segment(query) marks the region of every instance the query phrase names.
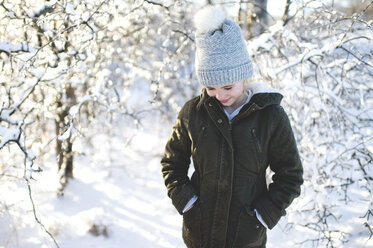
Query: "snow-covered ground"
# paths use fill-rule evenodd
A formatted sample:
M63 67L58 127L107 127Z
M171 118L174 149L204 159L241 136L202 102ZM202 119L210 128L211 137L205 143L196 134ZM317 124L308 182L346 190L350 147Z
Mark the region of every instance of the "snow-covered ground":
M57 165L53 161L41 166L45 170L39 174L34 174L35 180L31 182L33 195L39 218L49 232L53 235L61 248L90 247L183 247L181 236L181 217L176 211L167 197L160 170L160 156L166 139L159 140L153 126L153 135L148 132L140 132L132 139L131 146L125 147L126 140L116 137L111 137L110 141L99 135L95 139L97 150L92 149L91 155L82 155L77 157L75 162L74 179L69 182L62 197L57 197L58 185ZM13 183L0 184L0 189L8 207L4 215L0 216L0 248L20 247L26 248L55 246L46 233L39 227L34 218L26 184L23 180L14 180Z
M55 238L60 248L79 248L83 247L96 248L106 247L115 248L127 247L132 248L166 248L185 247L181 237L181 226L182 218L176 211L167 196L160 170L160 158L171 127L164 126L159 120L153 120L141 131L137 131L129 147L124 138L119 136L108 138L103 135L96 135L92 148L89 152L76 157L74 174L75 178L69 182L62 197L57 196L58 186L58 179L55 162L51 161L43 165L44 172L34 175L35 179L32 183L33 195L39 218L46 228ZM43 248L56 247L48 235L40 227L34 218L26 184L23 180L15 180L11 183L0 184L2 198L7 199L6 206L0 206L5 209L0 216L0 248ZM268 248L289 247L312 247L310 242L297 246L293 243L302 241L305 236L310 234L309 229L297 227L290 229L290 223L297 222L296 208L310 200L311 192L303 192L302 196L294 202L287 216L272 230L268 234ZM354 248L373 247L373 240L359 239L359 232L365 232L362 225L355 213L358 206L349 206L346 210L345 219L340 222L341 229L346 222L346 228L357 228L350 239L349 246Z

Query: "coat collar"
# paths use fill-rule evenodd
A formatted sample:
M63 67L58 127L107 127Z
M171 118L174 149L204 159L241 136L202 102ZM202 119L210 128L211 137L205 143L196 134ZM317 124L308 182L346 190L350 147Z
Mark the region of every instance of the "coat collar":
M248 84L248 89L250 89L253 93L253 95L249 103L249 105L251 105L250 103L254 103L260 107L260 108L264 108L270 105L276 104L280 104L283 97L283 95L278 90L270 88L269 88L263 83L253 82Z
M229 146L233 149L233 145L232 138L230 134L227 130L231 130L231 125L226 115L220 102L214 97L209 97L205 88L204 88L199 98L199 101L197 105L197 110L199 110L203 107L205 108L210 118L226 140ZM270 105L276 104L280 104L282 98L282 94L275 90L265 88L265 85L249 84L248 87L253 93L251 100L245 105L243 107L240 112L232 121L244 118L252 113L256 111L264 108Z
M275 89L269 88L263 83L254 82L248 84L248 89L250 89L253 93L253 95L249 103L245 106L244 106L243 110L248 108L250 105L255 104L261 109L274 104L280 104L283 97L282 93L279 91ZM204 105L209 103L210 104L216 104L221 105L215 98L208 96L207 92L205 88L203 88L201 93L199 102L197 105L197 109L199 109Z

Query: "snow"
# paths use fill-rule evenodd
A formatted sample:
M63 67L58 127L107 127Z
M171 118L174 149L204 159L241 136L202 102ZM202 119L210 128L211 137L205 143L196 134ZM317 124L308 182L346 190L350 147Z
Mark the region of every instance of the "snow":
M84 22L88 21L91 15L87 12L84 12L81 17L81 18Z
M154 116L149 118L142 131L137 133L131 140L131 146L126 145L126 140L119 136L107 137L98 133L92 142L94 146L89 149L84 147L86 154L76 157L74 173L74 179L70 180L62 197L57 197L57 192L59 187L55 161L49 161L43 165L43 173L33 174L32 186L34 198L40 218L47 230L53 234L60 247L69 248L84 247L99 248L103 247L120 248L124 247L155 248L167 247L172 248L184 247L181 235L181 217L176 211L167 196L160 170L160 159L167 136L167 130L171 130L171 126L165 127ZM17 240L22 240L21 248L54 247L49 237L35 223L28 198L28 193L21 180L8 184L0 184L0 192L7 192L3 195L7 200L7 205L12 206L23 201L24 208L15 212L14 207L9 208L7 215L1 218L9 225L5 230L5 225L0 225L0 239L9 248L17 247ZM319 194L314 195L307 190L308 186L304 185L302 191L302 196L296 200L286 215L273 230L268 232L268 248L279 248L278 244L283 244L283 247L312 247L306 244L297 246L296 242L303 242L300 232L312 234L311 230L298 226L291 229L288 225L294 225L299 218L309 218L309 216L299 216L298 208L313 202L321 206L326 203L333 200L321 186ZM364 232L363 225L363 219L357 217L366 206L360 203L357 205L347 205L344 211L343 218L338 220L340 228L356 237L349 243L351 247L362 248L373 247L372 241L359 239L359 233ZM359 198L365 198L369 196L356 189L352 197ZM160 140L158 133L164 134ZM318 185L316 177L313 184ZM314 175L319 173L310 173Z
M7 12L7 16L11 18L16 18L15 14L13 13L15 12L9 11L11 12Z
M60 136L57 138L61 141L64 141L68 139L72 136L75 131L73 124L71 124L67 130Z
M253 54L261 48L262 48L267 51L269 51L274 45L272 42L273 38L270 33L266 34L264 34L262 35L253 42L251 42L248 48L251 52L249 53Z
M60 247L72 248L79 247L109 247L113 248L130 247L184 247L180 234L181 222L181 216L176 212L167 196L160 170L159 156L151 156L155 152L160 154L163 149L160 145L166 141L154 139L154 135L147 133L139 133L132 141L131 149L122 149L124 141L119 139L121 137L113 137L111 141L99 136L95 140L98 150L92 150L93 158L86 156L81 156L77 159L74 172L75 178L69 182L63 197L58 198L56 194L59 185L56 170L56 164L52 161L44 165L43 173L33 175L35 179L32 183L35 201L37 205L41 220L48 230L55 235ZM38 228L31 213L26 210L23 216L14 217L10 215L6 218L9 222L9 228L3 229L5 225L0 225L0 241L8 240L7 247L16 247L17 238L23 242L21 247L27 248L38 247L54 247L50 239ZM0 185L1 192L6 192L7 204L11 204L22 201L28 204L27 192L20 181L11 185ZM112 149L113 165L107 166L104 161L108 159L107 149ZM17 237L9 238L14 232L17 232ZM115 142L115 148L110 146L109 142ZM148 157L147 161L142 160L144 156ZM103 161L99 164L90 161Z
M369 152L373 154L373 145L368 145L367 148Z
M34 73L35 78L37 78L39 80L44 76L46 69L42 68L38 68L34 71L33 75Z
M2 109L0 113L0 119L5 121L11 124L15 125L19 122L15 120L9 115L14 111L12 109L8 110L10 109Z
M20 129L18 128L7 128L0 125L0 148L1 148L10 141L12 141L17 140L17 139L20 134Z
M81 100L79 104L75 105L70 108L69 113L72 117L73 118L75 118L77 114L78 114L80 109L83 104L89 101L93 101L94 100L91 96L87 95L85 96L84 96Z
M10 53L14 51L18 51L22 50L22 46L21 44L17 45L11 43L7 41L0 41L0 50L2 51L6 51L4 52Z
M57 0L53 0L45 3L36 8L28 10L27 13L28 16L32 18L38 16L45 11L49 11L47 10L51 8L54 7L52 6L56 4Z
M320 49L314 49L308 52L302 57L302 61L308 60L309 59L315 56L321 56L322 58L323 54L323 51Z
M73 4L71 2L67 2L66 4L65 11L66 9L66 13L73 15L77 15L74 8Z

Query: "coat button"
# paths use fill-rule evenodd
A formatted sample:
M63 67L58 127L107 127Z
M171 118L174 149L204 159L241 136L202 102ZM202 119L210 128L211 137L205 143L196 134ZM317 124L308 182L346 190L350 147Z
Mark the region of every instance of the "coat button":
M257 230L258 229L261 227L258 225L255 226Z
M211 107L214 106L210 103L208 104L210 108Z
M222 119L218 119L217 121L220 125L222 123Z

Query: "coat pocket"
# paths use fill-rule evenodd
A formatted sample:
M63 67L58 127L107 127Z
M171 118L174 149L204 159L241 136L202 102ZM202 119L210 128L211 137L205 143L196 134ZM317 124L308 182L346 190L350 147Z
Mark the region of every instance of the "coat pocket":
M201 211L199 202L199 198L194 204L192 208L184 213L183 215L183 219L182 236L186 245L190 248L193 247L200 247L201 245Z
M195 154L200 144L202 139L205 135L206 126L202 125L198 133L197 138L194 145L193 144L194 148L192 149L192 153Z
M266 229L260 222L256 217L254 211L248 211L244 208L242 208L238 222L237 230L235 236L234 240L233 247L238 248L255 247L264 245L266 241Z

